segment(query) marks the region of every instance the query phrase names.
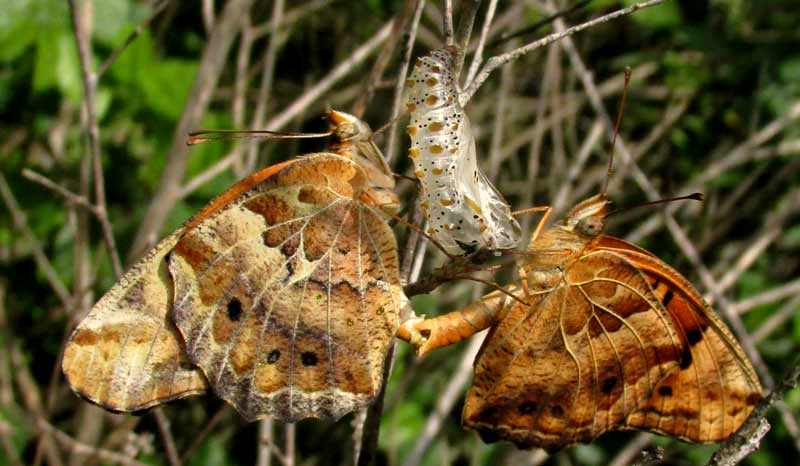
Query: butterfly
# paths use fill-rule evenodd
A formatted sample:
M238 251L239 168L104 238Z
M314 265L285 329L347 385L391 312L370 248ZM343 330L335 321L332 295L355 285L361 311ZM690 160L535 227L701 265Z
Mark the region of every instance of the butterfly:
M468 393L462 416L463 426L477 430L485 441L508 440L523 448L538 447L553 452L576 443L589 442L609 430L643 429L693 442L718 442L737 431L761 397L762 389L751 363L727 327L681 274L649 252L623 240L602 234L610 203L604 193L584 200L573 208L562 223L542 231L550 211L543 217L526 250L518 259L521 282L505 292L495 291L460 311L429 320L410 320L402 325L397 335L418 347L418 354L458 341L491 326L474 363L474 382Z
M270 415L290 422L309 417L336 419L371 402L382 386L382 369L386 355L407 302L400 285L396 242L386 215L399 209L392 173L372 140L369 126L347 113L330 111L327 116L333 127L332 153L307 154L258 171L232 186L150 251L99 300L67 340L61 368L75 393L111 411L137 411L210 389L233 406L249 422Z
M468 253L480 248L497 249L509 249L517 246L521 231L505 200L477 165L475 141L469 120L458 101L455 71L455 47L448 47L431 52L428 56L419 58L407 82L410 122L407 131L412 141L408 154L415 166L415 176L420 180L422 205L429 223L428 234L450 254L457 255Z

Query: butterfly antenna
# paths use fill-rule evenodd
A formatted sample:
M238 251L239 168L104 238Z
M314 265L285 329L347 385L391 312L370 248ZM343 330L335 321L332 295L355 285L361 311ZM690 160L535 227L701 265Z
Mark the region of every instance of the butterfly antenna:
M644 206L648 206L684 200L692 200L703 201L705 196L701 193L693 193L688 195L682 196L658 199L659 200L649 201L643 202L623 207L619 209L613 211L607 215L607 217L625 211Z
M402 118L408 113L406 109L405 111L400 112L397 116L387 122L376 130L373 131L373 135L379 134L383 132L388 129L391 125L398 121Z
M616 140L618 135L622 117L624 112L624 108L627 96L628 88L632 73L631 68L626 66L625 71L625 78L622 97L616 121L610 149L610 153L607 171L607 175L602 192L604 196L607 192L608 184L612 174L612 167Z
M299 132L259 130L197 130L190 132L186 141L186 145L194 145L211 141L225 141L255 139L305 139L327 137L333 135L332 131L321 133L311 133Z

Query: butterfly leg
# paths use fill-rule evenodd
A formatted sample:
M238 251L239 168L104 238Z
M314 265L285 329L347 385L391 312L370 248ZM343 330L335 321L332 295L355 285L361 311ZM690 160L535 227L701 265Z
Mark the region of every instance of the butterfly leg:
M418 318L408 320L401 325L397 333L397 337L411 344L415 347L418 357L434 349L459 342L493 325L501 319L508 300L513 299L504 291L496 291L485 296L480 300L467 306L463 309L430 319Z
M531 237L528 248L529 252L531 250L534 243L539 237L553 211L552 207L548 206L542 206L538 207L534 207L513 212L515 216L520 214L540 211L544 211L543 215L536 227ZM527 271L524 267L520 267L518 271L519 273L523 288L524 296L529 296Z

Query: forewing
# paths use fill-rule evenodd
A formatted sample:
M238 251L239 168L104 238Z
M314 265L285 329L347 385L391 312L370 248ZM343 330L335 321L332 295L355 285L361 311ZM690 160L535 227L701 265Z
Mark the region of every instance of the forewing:
M169 316L172 303L172 281L168 273L165 256L177 242L179 231L163 240L125 274L96 304L71 335L64 350L62 369L72 389L86 399L113 411L133 411L145 409L160 403L205 391L208 383L201 371L190 362L181 337Z
M646 277L658 300L667 311L680 341L682 354L680 366L659 383L648 403L628 417L626 424L633 427L642 428L696 442L715 442L726 438L738 430L761 396L761 386L749 360L727 327L687 280L676 271L648 252L616 238L602 237L599 246L610 251L618 251L639 268Z
M184 337L192 361L203 369L217 395L233 404L246 419L255 420L270 414L289 421L310 417L336 418L371 401L381 388L383 361L399 322L400 311L406 300L399 285L395 239L387 222L374 208L358 201L366 188L364 172L353 161L331 154L309 155L281 170L208 218L202 219L180 239L169 259L170 270L175 279L174 320Z
M575 443L590 441L606 431L621 428L628 415L647 405L654 388L680 364L680 346L669 317L650 287L646 276L619 255L603 251L588 253L561 271L529 273L529 280L541 285L530 290L531 306L515 303L503 321L492 331L476 364L474 384L468 395L463 416L464 424L481 432L487 440L507 439L523 447L535 446L554 451Z

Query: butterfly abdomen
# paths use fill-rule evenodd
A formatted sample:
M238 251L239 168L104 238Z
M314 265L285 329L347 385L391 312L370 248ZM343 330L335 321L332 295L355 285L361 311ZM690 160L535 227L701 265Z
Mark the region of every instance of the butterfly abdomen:
M408 132L411 138L409 156L415 164L415 174L421 185L422 206L429 222L429 234L451 254L462 254L478 248L503 249L516 247L519 237L519 226L511 215L509 206L477 166L475 144L468 119L458 101L454 63L454 48L446 48L431 52L428 56L419 59L408 81L410 121Z

